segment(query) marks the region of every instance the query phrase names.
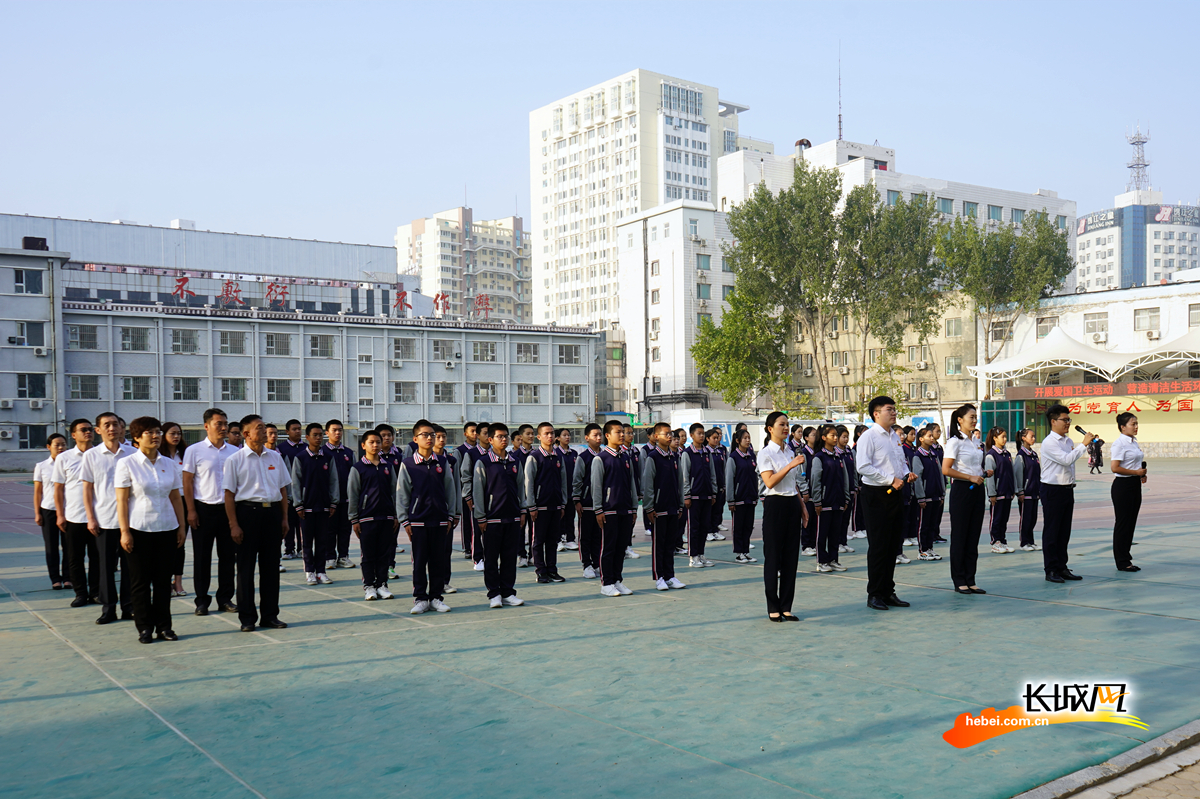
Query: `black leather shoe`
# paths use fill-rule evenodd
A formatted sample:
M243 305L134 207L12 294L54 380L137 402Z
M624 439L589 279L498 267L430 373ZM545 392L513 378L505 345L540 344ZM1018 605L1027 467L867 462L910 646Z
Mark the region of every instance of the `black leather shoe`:
M1124 566L1118 566L1117 569L1118 571L1131 572L1137 572L1141 570L1138 566L1131 564Z
M207 607L196 607L193 615L200 616L205 616L209 615L209 611Z
M984 590L976 587L977 588L969 588L970 592L974 594L984 594L988 593Z
M123 621L128 620L133 620L134 617L132 611L122 611L119 619Z
M771 622L775 622L782 623L784 620L782 616L770 616L769 614L768 619Z
M220 612L237 613L238 609L236 605L232 603L226 602L218 605L218 609Z
M77 596L70 604L70 607L76 608L86 606L88 603L88 599L85 597L81 597Z
M287 624L277 619L272 620L262 620L258 626L275 629L283 629L287 628Z
M105 613L96 619L95 623L99 625L104 625L115 622L119 619L115 613Z
M889 606L881 599L878 597L872 596L867 599L867 607L877 610L888 610Z
M788 613L784 613L781 617L785 622L798 622L800 621L799 617Z
M1046 581L1057 583L1064 583L1065 581L1063 577L1057 573L1047 572L1045 576Z
M249 625L243 624L240 628L242 632L255 632L255 625Z
M166 630L158 631L157 638L161 640L174 641L178 640L177 634L172 630Z
M954 589L957 593L969 595L974 592L969 588L961 588L956 585Z
M146 631L139 634L139 642L143 644L148 644L152 643L153 639L152 633L150 631Z
M547 584L551 582L551 580L548 576L539 575L536 580L537 583L543 584Z
M1063 579L1068 580L1082 580L1082 577L1073 573L1068 569L1063 569L1059 574Z
M552 582L561 583L567 580L558 573L554 573L548 576Z
M911 603L902 600L894 593L884 599L884 601L887 605L897 607L910 607Z

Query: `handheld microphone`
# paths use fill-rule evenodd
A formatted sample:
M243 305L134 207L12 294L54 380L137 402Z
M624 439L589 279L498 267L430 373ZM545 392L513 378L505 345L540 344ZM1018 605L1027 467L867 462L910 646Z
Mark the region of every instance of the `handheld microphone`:
M1078 425L1077 424L1074 428L1076 431L1082 435L1087 435L1087 433L1083 428Z
M1147 462L1143 460L1141 464L1141 468L1144 470L1147 469Z

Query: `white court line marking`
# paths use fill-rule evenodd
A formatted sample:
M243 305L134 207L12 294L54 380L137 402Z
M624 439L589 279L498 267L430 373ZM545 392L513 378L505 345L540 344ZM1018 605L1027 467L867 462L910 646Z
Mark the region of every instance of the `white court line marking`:
M94 658L48 623L15 593L0 580L0 591L5 592L25 610L40 622L56 637L66 644L133 700L150 713L169 729L207 758L214 764L259 799L267 799L267 797L233 772L220 761L160 714L110 673Z
M224 612L214 613L210 611L209 616L214 616L220 621L238 629L240 633L241 621L235 622L226 617L237 615ZM176 601L185 602L192 608L192 616L196 607L194 602L190 601L190 597L173 597L172 599ZM253 634L273 643L281 643L281 642L263 633L257 628Z

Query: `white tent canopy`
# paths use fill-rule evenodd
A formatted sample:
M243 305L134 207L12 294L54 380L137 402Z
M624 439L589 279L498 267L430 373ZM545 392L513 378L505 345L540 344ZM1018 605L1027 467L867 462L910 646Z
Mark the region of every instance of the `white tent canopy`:
M1091 371L1109 381L1114 381L1135 369L1155 363L1183 360L1200 360L1200 328L1192 329L1182 337L1141 352L1108 351L1095 348L1070 336L1057 326L1032 347L1015 355L986 364L969 367L969 371L975 376L993 379L1015 379L1036 371L1075 368Z

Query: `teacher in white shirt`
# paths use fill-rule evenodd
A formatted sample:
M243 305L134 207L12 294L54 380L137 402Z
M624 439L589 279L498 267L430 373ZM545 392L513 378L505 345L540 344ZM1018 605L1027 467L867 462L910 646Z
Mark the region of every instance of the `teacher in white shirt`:
M1082 579L1067 568L1068 555L1067 550L1070 538L1073 514L1076 461L1085 454L1087 446L1096 436L1092 433L1085 433L1082 444L1076 445L1069 436L1071 423L1070 408L1061 404L1054 404L1047 410L1047 417L1051 431L1043 441L1040 454L1042 465L1040 494L1044 510L1043 549L1044 568L1047 581L1058 583Z
M113 479L122 547L129 555L133 612L141 644L151 644L155 631L159 640L177 641L171 622L170 606L176 550L184 545L186 535L185 518L181 496L182 480L180 467L174 460L161 454L159 450L162 438L160 421L143 415L130 423L130 436L138 450L116 463Z
M767 434L764 448L758 455L758 468L763 484L763 540L765 592L769 620L773 622L800 621L791 611L793 602L802 527L808 523L808 512L800 498L807 492L807 482L804 470L805 457L803 451L793 456L785 447L788 434L788 418L782 411L768 413L765 424Z
M1137 572L1140 568L1132 563L1131 550L1136 524L1142 500L1142 486L1146 481L1145 456L1136 439L1139 422L1133 413L1125 412L1117 415L1116 421L1120 434L1111 446L1111 470L1115 476L1110 487L1115 517L1113 537L1113 553L1118 571Z

